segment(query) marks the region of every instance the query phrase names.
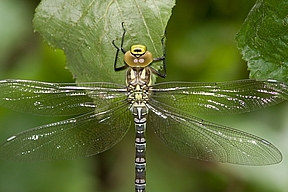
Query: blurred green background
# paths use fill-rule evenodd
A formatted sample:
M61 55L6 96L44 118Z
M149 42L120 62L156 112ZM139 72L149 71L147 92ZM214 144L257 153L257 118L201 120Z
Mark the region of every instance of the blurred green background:
M147 140L147 191L154 192L158 191L173 192L205 192L209 191L218 192L253 192L257 191L266 192L281 192L288 191L288 162L285 158L288 154L288 118L288 103L283 104L264 110L236 116L213 116L203 118L255 134L268 140L278 147L284 155L284 160L278 165L259 167L254 167L217 163L210 163L186 158L174 152L164 145L148 127ZM178 0L167 29L167 78L157 80L162 81L225 81L248 78L248 72L239 52L236 47L235 36L245 18L255 1L247 0ZM111 149L97 156L69 161L60 161L29 163L12 162L0 161L0 192L107 192L123 192L134 191L134 130L130 130L121 142ZM62 51L51 50L43 41L39 34L33 32L32 21L34 10L39 2L30 0L0 0L0 79L12 78L17 79L28 79L53 82L73 82L72 76L65 68L65 57ZM0 108L0 138L1 142L13 134L29 128L60 120L56 118L40 117L19 113Z

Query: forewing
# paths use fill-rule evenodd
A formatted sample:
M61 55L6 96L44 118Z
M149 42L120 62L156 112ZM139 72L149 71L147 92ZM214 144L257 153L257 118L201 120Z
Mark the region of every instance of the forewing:
M61 116L82 114L93 111L97 108L102 107L115 101L125 97L126 90L124 86L116 84L110 83L50 83L26 80L2 80L0 83L0 106L15 110L21 112L29 113L38 115L53 116Z
M84 115L62 121L41 126L19 133L9 138L5 143L0 146L0 158L4 159L20 161L39 161L61 159L73 159L79 157L84 157L94 155L102 152L112 147L122 139L130 126L131 122L131 115L126 102L118 102L108 108L108 106L97 111L88 113Z
M154 131L164 143L177 152L189 157L212 162L221 162L248 165L266 165L278 163L282 160L282 156L279 150L269 142L259 137L228 127L216 124L185 114L174 108L163 105L160 106L159 103L153 102L148 105L149 111L148 120Z
M195 83L175 82L161 83L151 86L152 93L151 97L161 103L164 103L168 105L185 111L189 113L194 113L212 115L229 115L242 113L260 109L280 103L288 99L288 94L287 85L281 82L272 80L264 81L258 81L250 79L242 80L227 82L213 83Z

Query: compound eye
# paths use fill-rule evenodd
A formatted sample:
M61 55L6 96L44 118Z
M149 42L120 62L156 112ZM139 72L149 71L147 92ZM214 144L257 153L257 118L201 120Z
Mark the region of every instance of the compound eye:
M126 64L130 67L138 67L142 68L147 66L151 63L153 62L153 57L151 53L152 52L147 51L143 52L145 53L141 55L135 55L135 51L133 55L131 51L127 51L124 56L124 60Z

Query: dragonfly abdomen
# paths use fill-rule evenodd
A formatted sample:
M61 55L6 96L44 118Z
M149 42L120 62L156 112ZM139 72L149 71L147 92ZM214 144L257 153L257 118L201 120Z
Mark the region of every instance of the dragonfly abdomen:
M146 187L146 140L145 135L146 123L141 123L143 124L135 124L136 131L135 146L136 151L135 156L135 183L136 191L139 192L144 192Z
M137 105L132 106L132 110L134 118L136 134L135 141L135 147L136 151L135 156L135 188L137 192L145 192L146 184L146 122L148 110L146 106L144 104L142 105Z

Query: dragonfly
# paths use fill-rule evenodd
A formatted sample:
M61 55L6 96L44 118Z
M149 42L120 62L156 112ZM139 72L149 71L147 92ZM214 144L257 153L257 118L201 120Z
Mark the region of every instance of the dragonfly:
M119 84L107 82L53 83L25 80L17 80L9 79L0 81L0 106L21 112L46 116L74 116L65 120L36 127L16 134L8 138L0 147L0 159L23 161L39 161L65 159L72 159L91 156L105 151L112 147L122 139L133 124L135 128L135 192L146 192L146 126L150 129L169 147L179 153L188 157L206 161L258 166L276 164L282 160L281 152L270 142L258 136L233 128L207 121L197 117L191 114L222 115L238 114L257 110L277 104L287 100L287 84L274 80L259 81L251 79L223 82L167 82L155 84L151 80L153 75L164 78L166 76L165 43L164 36L161 40L164 56L156 58L148 51L146 46L140 44L132 45L127 52L123 46L126 31L122 22L123 33L120 48L112 41L116 51L114 66L115 71L126 70L126 84ZM124 55L124 66L117 67L118 56L122 51ZM163 66L161 71L153 68L154 62L162 62Z

